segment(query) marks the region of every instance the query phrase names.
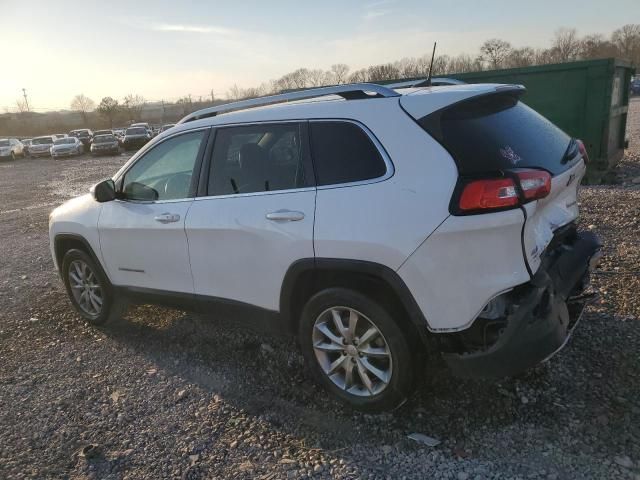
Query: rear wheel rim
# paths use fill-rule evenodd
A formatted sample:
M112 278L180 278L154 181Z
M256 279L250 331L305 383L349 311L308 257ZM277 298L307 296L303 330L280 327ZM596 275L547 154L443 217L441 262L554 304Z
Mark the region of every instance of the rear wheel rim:
M390 348L383 334L371 320L359 311L348 307L336 306L326 310L319 315L314 324L312 335L314 354L323 373L339 388L347 393L361 397L372 397L381 393L388 387L393 374L393 361Z
M71 289L72 294L79 308L85 313L95 318L100 315L104 301L103 290L95 273L87 263L81 260L75 260L70 263L68 273L69 284Z

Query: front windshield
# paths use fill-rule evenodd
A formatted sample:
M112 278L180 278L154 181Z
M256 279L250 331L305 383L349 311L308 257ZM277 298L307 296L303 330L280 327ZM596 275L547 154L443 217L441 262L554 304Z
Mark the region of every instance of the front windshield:
M100 135L95 137L94 138L94 143L104 143L115 142L115 137L112 135Z
M146 129L141 127L137 127L133 128L128 128L126 132L126 135L142 135L146 134Z
M53 139L50 137L41 137L32 140L32 144L36 145L40 145L53 144Z
M71 138L61 138L63 139L59 139L54 142L55 146L56 145L75 144L75 139Z
M0 147L5 147L10 146L10 144L8 140L0 140Z

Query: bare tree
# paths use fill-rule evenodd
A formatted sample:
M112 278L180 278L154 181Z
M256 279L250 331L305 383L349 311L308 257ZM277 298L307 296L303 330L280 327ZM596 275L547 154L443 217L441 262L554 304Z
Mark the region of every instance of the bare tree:
M449 72L450 58L448 55L439 55L434 58L433 65L433 70L432 75L434 76L441 75L445 74Z
M454 57L450 60L449 71L448 73L462 73L471 71L473 68L474 62L471 56L464 54Z
M633 62L635 66L640 66L640 24L627 24L613 32L611 39L612 43L617 47L621 56Z
M124 98L123 103L123 108L128 114L130 118L128 119L139 121L141 116L142 110L147 101L141 95L135 94L129 94ZM189 97L190 103L191 103L190 95Z
M393 63L393 66L397 69L400 78L415 78L421 76L421 73L418 68L418 59L411 57L405 57Z
M108 120L110 128L114 127L113 126L113 121L115 117L121 108L118 101L110 97L104 97L96 109L97 112Z
M85 126L88 124L87 113L93 110L95 106L95 102L83 94L80 94L75 96L72 100L70 105L72 110L79 112L81 115Z
M349 77L349 82L354 83L359 83L368 82L370 79L369 74L367 69L361 69L353 72Z
M308 87L309 77L309 70L305 68L300 68L291 73L291 81L293 82L294 88L300 89Z
M320 69L308 70L308 82L309 86L316 87L322 86L327 84L329 82L326 80L330 79L330 74Z
M244 98L244 93L240 87L236 84L235 84L228 90L227 95L227 99L235 101L239 100L243 98Z
M333 83L337 84L341 84L346 83L350 69L348 65L344 64L333 64L330 71L333 78Z
M510 43L503 40L494 38L484 42L480 49L483 59L489 64L490 68L497 69L502 67L512 48Z
M510 68L516 68L529 66L534 65L535 61L535 50L529 47L523 47L525 48L514 49L510 52L505 61L506 66Z
M552 47L555 62L564 62L576 60L580 50L580 41L578 37L577 30L573 28L560 28L555 33L554 39Z
M16 102L17 111L20 113L24 113L29 111L28 105L24 99L17 99Z
M600 34L593 34L581 38L578 58L589 59L612 57L619 55L616 46L611 42L607 40Z
M399 72L397 68L392 64L388 63L389 64L383 64L370 66L367 70L369 81L376 81L391 80L399 78Z

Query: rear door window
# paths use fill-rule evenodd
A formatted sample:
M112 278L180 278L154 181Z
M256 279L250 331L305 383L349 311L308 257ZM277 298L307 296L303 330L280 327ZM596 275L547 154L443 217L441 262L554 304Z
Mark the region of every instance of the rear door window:
M316 175L317 185L330 185L369 180L384 176L387 171L387 166L376 146L362 128L352 122L336 121L318 121L310 123L310 129L312 156Z
M296 123L285 123L281 124L265 124L249 126L226 127L217 129L209 178L208 195L227 195L286 190L313 186L313 181L308 154L306 124Z
M570 168L572 156L566 157L570 149L571 138L555 125L532 109L521 102L512 94L494 94L468 100L429 115L419 120L420 125L435 138L450 152L457 164L461 174L470 175L493 172L517 168L541 168L548 171L554 176Z

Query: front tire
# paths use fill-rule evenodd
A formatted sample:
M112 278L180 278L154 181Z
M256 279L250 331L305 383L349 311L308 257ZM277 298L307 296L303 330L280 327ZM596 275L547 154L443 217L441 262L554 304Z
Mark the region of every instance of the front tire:
M331 394L356 409L369 412L378 412L400 406L412 392L414 385L414 353L406 336L398 324L384 308L369 298L357 292L342 288L331 288L322 291L313 296L304 307L299 332L299 341L308 369L320 384Z
M115 294L112 287L101 268L88 254L81 250L73 249L65 253L62 264L62 277L70 299L77 312L89 323L96 325L101 325L120 318L126 309L126 303Z

